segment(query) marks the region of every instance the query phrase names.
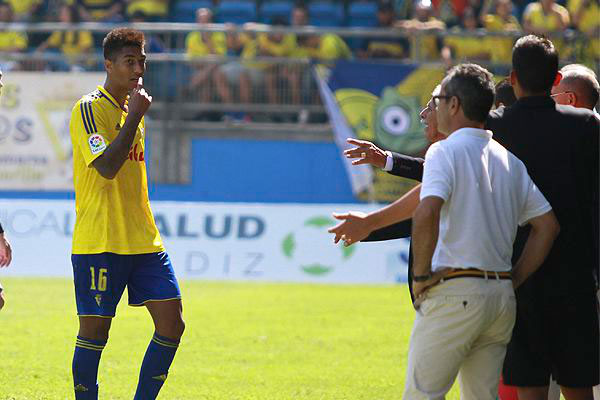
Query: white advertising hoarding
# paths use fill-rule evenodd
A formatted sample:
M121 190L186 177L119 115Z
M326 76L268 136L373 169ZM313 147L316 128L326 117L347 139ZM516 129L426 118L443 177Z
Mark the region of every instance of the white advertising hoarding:
M360 243L347 248L333 244L333 237L326 229L334 224L331 213L350 210L369 211L374 208L363 205L303 205L281 204L198 203L162 202L156 201L152 205L157 223L178 277L212 280L232 280L376 284L406 282L408 251L408 240L404 239L377 243ZM61 200L0 200L0 218L13 246L13 265L0 271L0 276L71 276L70 252L72 230L75 218L74 202Z
M105 73L57 73L45 74L37 72L11 72L3 77L4 86L0 98L0 190L72 190L71 142L69 132L69 121L72 107L79 98L95 89L97 85L102 83L105 77Z

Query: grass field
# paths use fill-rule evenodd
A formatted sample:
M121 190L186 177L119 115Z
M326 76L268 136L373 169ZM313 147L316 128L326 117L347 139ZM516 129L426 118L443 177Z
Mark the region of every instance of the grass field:
M408 343L414 314L405 286L383 287L279 284L215 283L186 281L182 285L185 318L187 327L168 379L158 399L170 400L185 399L255 399L259 400L284 399L402 399ZM72 283L69 279L42 279L2 278L8 305L0 313L0 400L72 399L71 362L77 326ZM146 309L127 307L125 294L111 329L111 337L102 356L99 378L101 399L132 399L142 358L153 331ZM456 385L446 399L459 399Z

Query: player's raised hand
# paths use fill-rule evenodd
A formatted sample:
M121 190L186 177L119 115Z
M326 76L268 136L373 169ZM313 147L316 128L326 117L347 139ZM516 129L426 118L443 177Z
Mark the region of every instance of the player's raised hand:
M352 161L352 165L369 164L379 168L384 168L387 160L387 154L381 149L371 142L357 139L348 138L346 142L357 147L355 147L344 151L344 155L348 158L352 158L357 159Z
M152 101L152 97L146 91L143 86L143 79L144 78L140 77L137 84L136 88L133 89L130 95L128 103L128 110L129 114L132 114L140 117L144 115L150 106Z
M343 240L345 246L349 246L352 244L360 241L367 237L372 231L369 221L367 219L368 214L361 212L354 211L343 214L333 213L333 217L343 222L327 230L335 235L334 240L336 244L341 240Z
M1 234L0 235L0 268L8 266L11 262L12 258L12 250L10 244L3 233Z

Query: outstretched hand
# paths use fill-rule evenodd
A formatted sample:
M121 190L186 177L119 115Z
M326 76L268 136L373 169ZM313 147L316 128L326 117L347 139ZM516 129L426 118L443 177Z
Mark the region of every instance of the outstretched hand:
M353 165L369 164L379 168L384 168L387 160L387 154L381 149L371 142L357 139L348 138L346 142L357 147L355 147L344 151L344 155L348 158L355 158L352 162Z
M10 244L3 233L1 234L0 235L0 268L2 267L6 267L11 263L12 257L12 250Z
M335 235L334 240L336 244L342 239L345 247L349 246L364 239L371 233L372 229L367 218L367 214L362 212L354 211L342 214L333 213L333 217L343 222L327 230Z

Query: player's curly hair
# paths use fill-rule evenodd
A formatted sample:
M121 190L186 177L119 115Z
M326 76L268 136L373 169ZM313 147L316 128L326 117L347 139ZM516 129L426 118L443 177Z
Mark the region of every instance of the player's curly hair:
M117 28L110 31L104 39L103 42L103 52L105 60L113 60L124 47L136 47L143 48L145 44L145 38L143 32L129 28Z

